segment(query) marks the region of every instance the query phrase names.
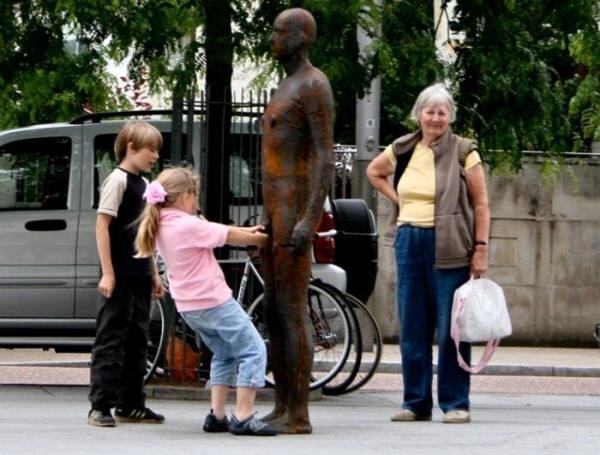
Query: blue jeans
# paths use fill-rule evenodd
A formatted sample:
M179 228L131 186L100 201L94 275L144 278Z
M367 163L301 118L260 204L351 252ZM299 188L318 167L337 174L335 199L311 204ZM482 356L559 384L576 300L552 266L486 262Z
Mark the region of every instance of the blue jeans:
M430 415L432 410L432 348L434 333L437 329L438 349L438 403L443 412L459 409L469 410L470 375L458 365L455 345L450 335L451 311L454 291L469 278L469 268L435 269L435 229L403 225L398 230L395 241L395 248L397 267L397 300L401 331L400 343L403 369L404 397L403 407L412 411L419 415ZM460 350L466 362L470 363L470 343L461 343Z
M235 387L244 387L257 388L264 387L266 366L266 350L265 343L248 316L243 310L236 300L232 298L223 304L206 310L191 311L180 313L191 329L198 333L213 354L210 372L210 385L225 385Z

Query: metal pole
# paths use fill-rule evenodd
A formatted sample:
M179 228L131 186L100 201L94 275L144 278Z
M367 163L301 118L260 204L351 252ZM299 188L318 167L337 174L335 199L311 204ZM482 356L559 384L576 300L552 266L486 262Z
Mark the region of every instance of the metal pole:
M171 162L177 165L181 163L182 153L181 155L182 141L182 133L183 111L183 98L180 94L180 90L176 89L173 92L172 108L173 112L171 125Z
M377 77L371 81L369 90L363 98L357 99L356 108L356 142L357 152L352 172L352 196L364 199L367 205L371 210L376 211L374 190L366 178L366 169L369 163L378 153L379 145L381 79ZM360 25L357 29L357 38L359 49L359 62L368 59L370 55L369 47L374 40ZM377 9L382 7L382 0L376 0ZM377 27L377 33L380 33L381 23Z

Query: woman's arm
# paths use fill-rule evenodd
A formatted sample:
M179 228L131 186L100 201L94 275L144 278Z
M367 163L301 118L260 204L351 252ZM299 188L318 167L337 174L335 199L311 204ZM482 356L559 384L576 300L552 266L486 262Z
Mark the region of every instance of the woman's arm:
M475 245L474 252L471 261L471 273L476 277L486 272L488 267L488 245L490 229L490 213L484 167L481 163L466 171L466 181L470 199L474 210L474 227L475 241L485 241L486 245L478 244Z
M398 196L389 177L395 172L395 167L384 153L380 153L377 157L372 160L368 166L366 173L369 180L375 189L384 195L395 204L399 204Z

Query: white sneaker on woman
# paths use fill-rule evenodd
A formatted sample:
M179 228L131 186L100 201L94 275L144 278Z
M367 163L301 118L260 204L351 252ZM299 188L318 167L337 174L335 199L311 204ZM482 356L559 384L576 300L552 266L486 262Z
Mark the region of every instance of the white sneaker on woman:
M469 423L471 420L469 411L459 409L455 409L448 412L444 415L443 419L443 423Z

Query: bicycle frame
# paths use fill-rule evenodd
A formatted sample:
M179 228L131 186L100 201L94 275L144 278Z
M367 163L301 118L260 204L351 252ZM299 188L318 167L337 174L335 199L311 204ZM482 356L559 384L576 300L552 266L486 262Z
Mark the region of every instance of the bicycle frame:
M251 271L260 284L264 289L264 281L253 261L252 256L248 255L245 259L222 259L218 260L219 264L244 264L244 268L237 295L237 300L240 305L243 305L243 299L245 295L247 285ZM332 229L327 231L314 233L316 237L328 237L335 236L338 232L334 229Z
M264 288L264 281L258 270L254 264L251 256L247 256L246 259L226 259L218 260L219 264L244 264L244 268L240 282L238 291L236 299L237 299L238 303L242 304L250 274L251 272L258 281Z

